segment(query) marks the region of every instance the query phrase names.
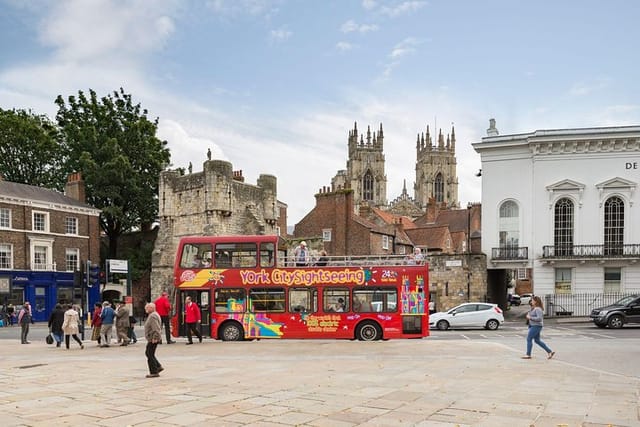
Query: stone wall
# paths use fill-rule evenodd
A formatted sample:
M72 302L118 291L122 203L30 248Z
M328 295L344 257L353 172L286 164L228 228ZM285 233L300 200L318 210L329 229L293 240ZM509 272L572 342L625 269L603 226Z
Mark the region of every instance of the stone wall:
M487 288L486 265L486 256L482 254L457 254L453 255L431 255L427 257L429 268L430 295L435 302L437 311L444 311L466 302L497 302L494 296L490 295Z
M151 298L155 299L163 290L173 290L173 269L176 250L181 237L192 235L242 235L275 234L282 208L277 202L277 179L271 175L260 175L255 186L245 183L241 172L233 171L231 162L219 160L209 160L204 162L202 172L181 175L178 171L166 171L161 174L159 186L159 219L160 225L152 257L151 288Z

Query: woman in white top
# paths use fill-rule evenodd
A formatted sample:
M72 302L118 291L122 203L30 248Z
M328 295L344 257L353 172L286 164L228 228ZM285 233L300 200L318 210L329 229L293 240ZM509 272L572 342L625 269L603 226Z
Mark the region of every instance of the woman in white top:
M62 327L63 331L65 335L65 341L66 349L70 349L70 337L72 336L75 341L80 345L81 349L84 349L84 345L78 336L79 326L79 316L77 311L73 309L71 304L67 304L67 309L64 314L64 321Z

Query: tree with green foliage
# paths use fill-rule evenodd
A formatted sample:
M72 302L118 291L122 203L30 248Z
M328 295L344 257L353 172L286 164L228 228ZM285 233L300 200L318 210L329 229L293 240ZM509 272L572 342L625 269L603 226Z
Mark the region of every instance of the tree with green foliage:
M4 180L18 183L55 189L61 191L64 187L68 171L63 166L65 160L64 151L57 141L57 125L44 115L37 115L30 111L20 110L0 110L0 174Z
M166 142L156 138L158 119L148 120L148 111L132 101L132 96L121 89L100 99L90 88L88 96L80 90L77 96L69 96L66 102L60 95L55 101L59 109L56 117L68 154L67 164L70 170L80 171L84 177L88 204L102 210L100 220L102 228L109 238L109 257L116 257L118 237L134 229L145 229L156 219L158 211L158 189L160 173L170 164L170 153Z

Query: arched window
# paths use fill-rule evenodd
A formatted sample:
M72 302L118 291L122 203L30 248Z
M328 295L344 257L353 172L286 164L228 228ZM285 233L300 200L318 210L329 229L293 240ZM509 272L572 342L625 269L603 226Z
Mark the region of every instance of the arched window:
M604 255L620 255L623 253L624 235L624 201L619 197L615 196L607 199L604 205Z
M517 203L513 201L506 201L500 206L499 213L499 245L501 249L501 254L508 259L513 259L518 257L519 236L519 209Z
M574 204L569 198L562 198L556 202L554 212L554 247L556 256L562 256L571 255L573 251Z
M371 171L367 171L363 178L363 200L368 201L374 201L373 197L374 193L373 191L374 185L374 180Z
M437 173L434 183L434 197L436 202L443 202L444 200L444 181L441 173Z

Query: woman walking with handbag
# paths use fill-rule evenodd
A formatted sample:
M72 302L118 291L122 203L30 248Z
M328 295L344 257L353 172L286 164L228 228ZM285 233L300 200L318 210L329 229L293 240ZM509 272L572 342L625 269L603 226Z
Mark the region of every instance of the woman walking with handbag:
M70 346L70 336L80 345L81 349L84 349L84 345L78 336L79 328L79 315L77 311L73 309L72 304L67 304L66 307L67 309L64 314L64 321L62 326L65 336L65 341L66 349L68 350Z

